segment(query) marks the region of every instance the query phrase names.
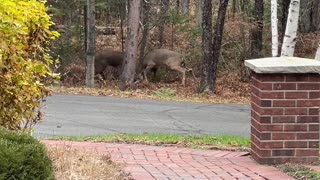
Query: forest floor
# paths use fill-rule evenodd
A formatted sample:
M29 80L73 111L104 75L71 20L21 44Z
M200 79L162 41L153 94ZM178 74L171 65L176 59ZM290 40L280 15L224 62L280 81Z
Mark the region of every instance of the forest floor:
M226 104L230 103L235 104L248 104L250 99L250 87L249 82L244 81L236 74L220 74L217 79L215 93L198 93L198 89L200 81L199 79L187 78L186 86L182 86L178 78L169 82L150 82L148 83L144 82L137 84L136 88L122 91L118 88L118 83L116 80L112 80L96 83L96 88L87 88L82 85L75 86L67 83L57 86L51 86L50 88L53 93L83 94L92 95L122 97L126 97L144 99L166 100L175 101L193 102L210 103L221 103Z

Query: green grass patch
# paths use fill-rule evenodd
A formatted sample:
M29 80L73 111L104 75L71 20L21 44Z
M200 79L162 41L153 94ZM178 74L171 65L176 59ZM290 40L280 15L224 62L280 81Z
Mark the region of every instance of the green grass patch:
M152 93L153 95L162 99L166 99L175 97L176 95L176 91L169 88L160 88L160 89L152 91Z
M68 137L54 137L49 139L59 140L78 141L110 142L123 143L145 144L152 145L173 145L185 147L199 148L210 149L217 149L240 150L248 150L250 143L250 139L248 138L237 136L230 136L226 135L216 136L209 135L195 136L172 135L168 134L115 134L111 135L106 135L88 136L72 137L74 136Z

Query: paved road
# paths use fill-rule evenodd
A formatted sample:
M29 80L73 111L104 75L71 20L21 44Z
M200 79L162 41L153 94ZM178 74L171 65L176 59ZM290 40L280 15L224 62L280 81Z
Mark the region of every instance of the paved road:
M72 95L55 94L48 98L44 108L45 116L44 121L36 126L35 137L46 137L60 135L74 136L119 133L167 133L187 135L192 134L197 135L204 134L223 135L221 134L237 135L249 137L250 131L250 107L246 105L201 104L199 103L185 103L149 100L141 100L125 98L104 97L94 96Z

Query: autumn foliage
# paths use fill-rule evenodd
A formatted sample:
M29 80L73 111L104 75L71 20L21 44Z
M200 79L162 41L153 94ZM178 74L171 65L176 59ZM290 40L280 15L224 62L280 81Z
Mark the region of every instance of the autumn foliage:
M55 39L59 34L56 32L50 31L49 27L53 24L46 12L47 11L43 1L33 0L2 0L0 8L0 97L0 126L12 130L18 131L30 128L37 122L41 120L41 115L40 106L43 98L49 94L48 89L43 85L46 81L55 77L49 67L52 63L52 59L48 54L48 50L45 48L51 40Z

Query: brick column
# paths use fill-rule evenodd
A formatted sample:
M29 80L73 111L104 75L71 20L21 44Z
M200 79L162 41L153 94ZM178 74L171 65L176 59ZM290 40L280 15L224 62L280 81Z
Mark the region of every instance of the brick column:
M287 73L282 70L280 71L285 73L260 72L255 68L250 67L253 69L251 85L251 156L258 162L264 164L275 164L288 162L301 163L307 163L319 161L319 118L320 96L320 74L312 72L310 73Z

